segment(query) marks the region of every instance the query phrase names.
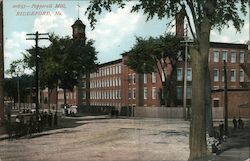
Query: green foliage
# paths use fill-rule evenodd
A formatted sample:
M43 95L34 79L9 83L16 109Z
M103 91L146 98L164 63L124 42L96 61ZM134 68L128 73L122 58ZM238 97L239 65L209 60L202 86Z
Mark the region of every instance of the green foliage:
M16 77L23 75L24 73L25 68L25 64L22 59L19 59L14 61L10 64L10 68L6 71L6 73L11 75L14 76L18 76Z
M177 54L183 49L180 45L181 38L175 36L170 34L166 34L165 36L156 37L156 38L151 37L147 39L142 39L144 38L138 37L136 38L136 42L130 52L129 50L129 55L128 59L126 63L131 68L137 72L140 73L150 73L154 71L157 67L159 63L162 63L160 69L161 68L165 68L166 66L166 59L168 59L173 63L177 62L177 61L181 55ZM162 64L163 59L164 61Z
M23 102L27 102L27 97L30 93L30 89L32 88L33 84L33 79L34 79L32 75L28 75L24 74L25 75L20 76L20 93L21 93L20 97L20 101ZM5 97L8 97L16 101L17 103L17 85L18 77L14 77L10 78L5 78L4 83L4 91Z
M191 31L193 35L194 39L199 38L200 34L202 30L202 23L208 21L211 27L217 28L219 31L225 27L229 27L229 22L231 21L234 27L239 31L244 23L243 19L239 16L241 12L244 16L247 13L246 8L248 0L237 0L239 1L231 0L170 0L140 0L136 1L126 0L125 1L119 0L92 0L89 5L85 14L87 14L92 28L96 25L97 20L96 15L101 13L105 10L110 12L114 4L121 8L125 6L126 2L132 2L133 6L132 7L131 12L136 12L143 11L144 14L147 15L147 20L151 19L156 16L160 19L174 17L177 13L181 12L185 15L188 21ZM194 28L191 26L194 25Z
M97 57L96 58L97 53L94 48L92 39L85 44L83 40L73 40L69 37L64 37L60 38L60 37L53 34L48 38L51 42L50 46L46 48L39 50L39 72L40 86L43 90L45 87L49 87L51 89L55 87L59 84L60 87L64 89L73 90L74 86L77 85L79 76L86 73L87 70L91 70L95 69ZM26 64L32 69L34 68L35 64L35 49L34 48L27 50L29 53L24 55Z

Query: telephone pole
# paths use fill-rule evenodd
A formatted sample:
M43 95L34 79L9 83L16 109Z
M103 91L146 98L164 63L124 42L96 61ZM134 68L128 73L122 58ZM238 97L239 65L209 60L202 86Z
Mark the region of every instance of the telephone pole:
M38 58L40 57L38 51L39 53L38 48L38 41L43 39L48 40L48 38L46 37L38 37L41 36L47 36L50 34L46 33L38 33L38 31L34 34L26 34L26 36L35 36L35 38L28 38L25 40L35 40L35 68L36 70L35 75L36 91L36 120L38 120L39 112L39 84L39 62Z
M188 60L188 46L191 46L187 43L193 43L193 40L188 39L187 34L186 33L185 39L184 41L180 41L181 43L185 43L185 48L184 63L184 72L183 87L183 106L184 110L183 108L184 111L183 116L185 120L186 120L190 119L188 118L190 114L189 110L189 108L187 112L187 76ZM186 29L187 31L187 28Z
M227 90L228 92L227 83L227 73L226 66L226 62L224 59L224 117L225 131L225 135L228 136L228 95Z

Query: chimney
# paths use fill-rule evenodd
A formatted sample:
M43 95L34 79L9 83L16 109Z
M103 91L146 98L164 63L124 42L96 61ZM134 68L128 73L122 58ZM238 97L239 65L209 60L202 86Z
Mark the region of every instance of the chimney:
M176 25L176 36L180 37L184 37L184 13L181 11L175 15Z

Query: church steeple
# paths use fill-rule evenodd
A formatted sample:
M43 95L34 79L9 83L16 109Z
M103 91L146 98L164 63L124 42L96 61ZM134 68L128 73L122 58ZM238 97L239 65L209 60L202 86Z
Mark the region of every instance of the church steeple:
M83 23L79 18L79 9L80 7L78 3L77 7L78 5L78 18L72 26L71 26L73 30L73 39L81 39L86 40L85 29L86 27Z

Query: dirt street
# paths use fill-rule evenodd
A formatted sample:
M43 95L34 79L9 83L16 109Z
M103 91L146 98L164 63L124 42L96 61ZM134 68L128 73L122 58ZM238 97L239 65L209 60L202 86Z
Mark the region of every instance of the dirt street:
M189 127L188 122L178 120L156 119L112 119L101 117L98 119L90 117L80 117L76 118L68 118L68 121L76 121L73 127L54 130L41 133L30 138L29 137L25 137L15 140L4 140L0 141L0 160L5 161L154 161L186 161L189 155L188 140L188 133Z

